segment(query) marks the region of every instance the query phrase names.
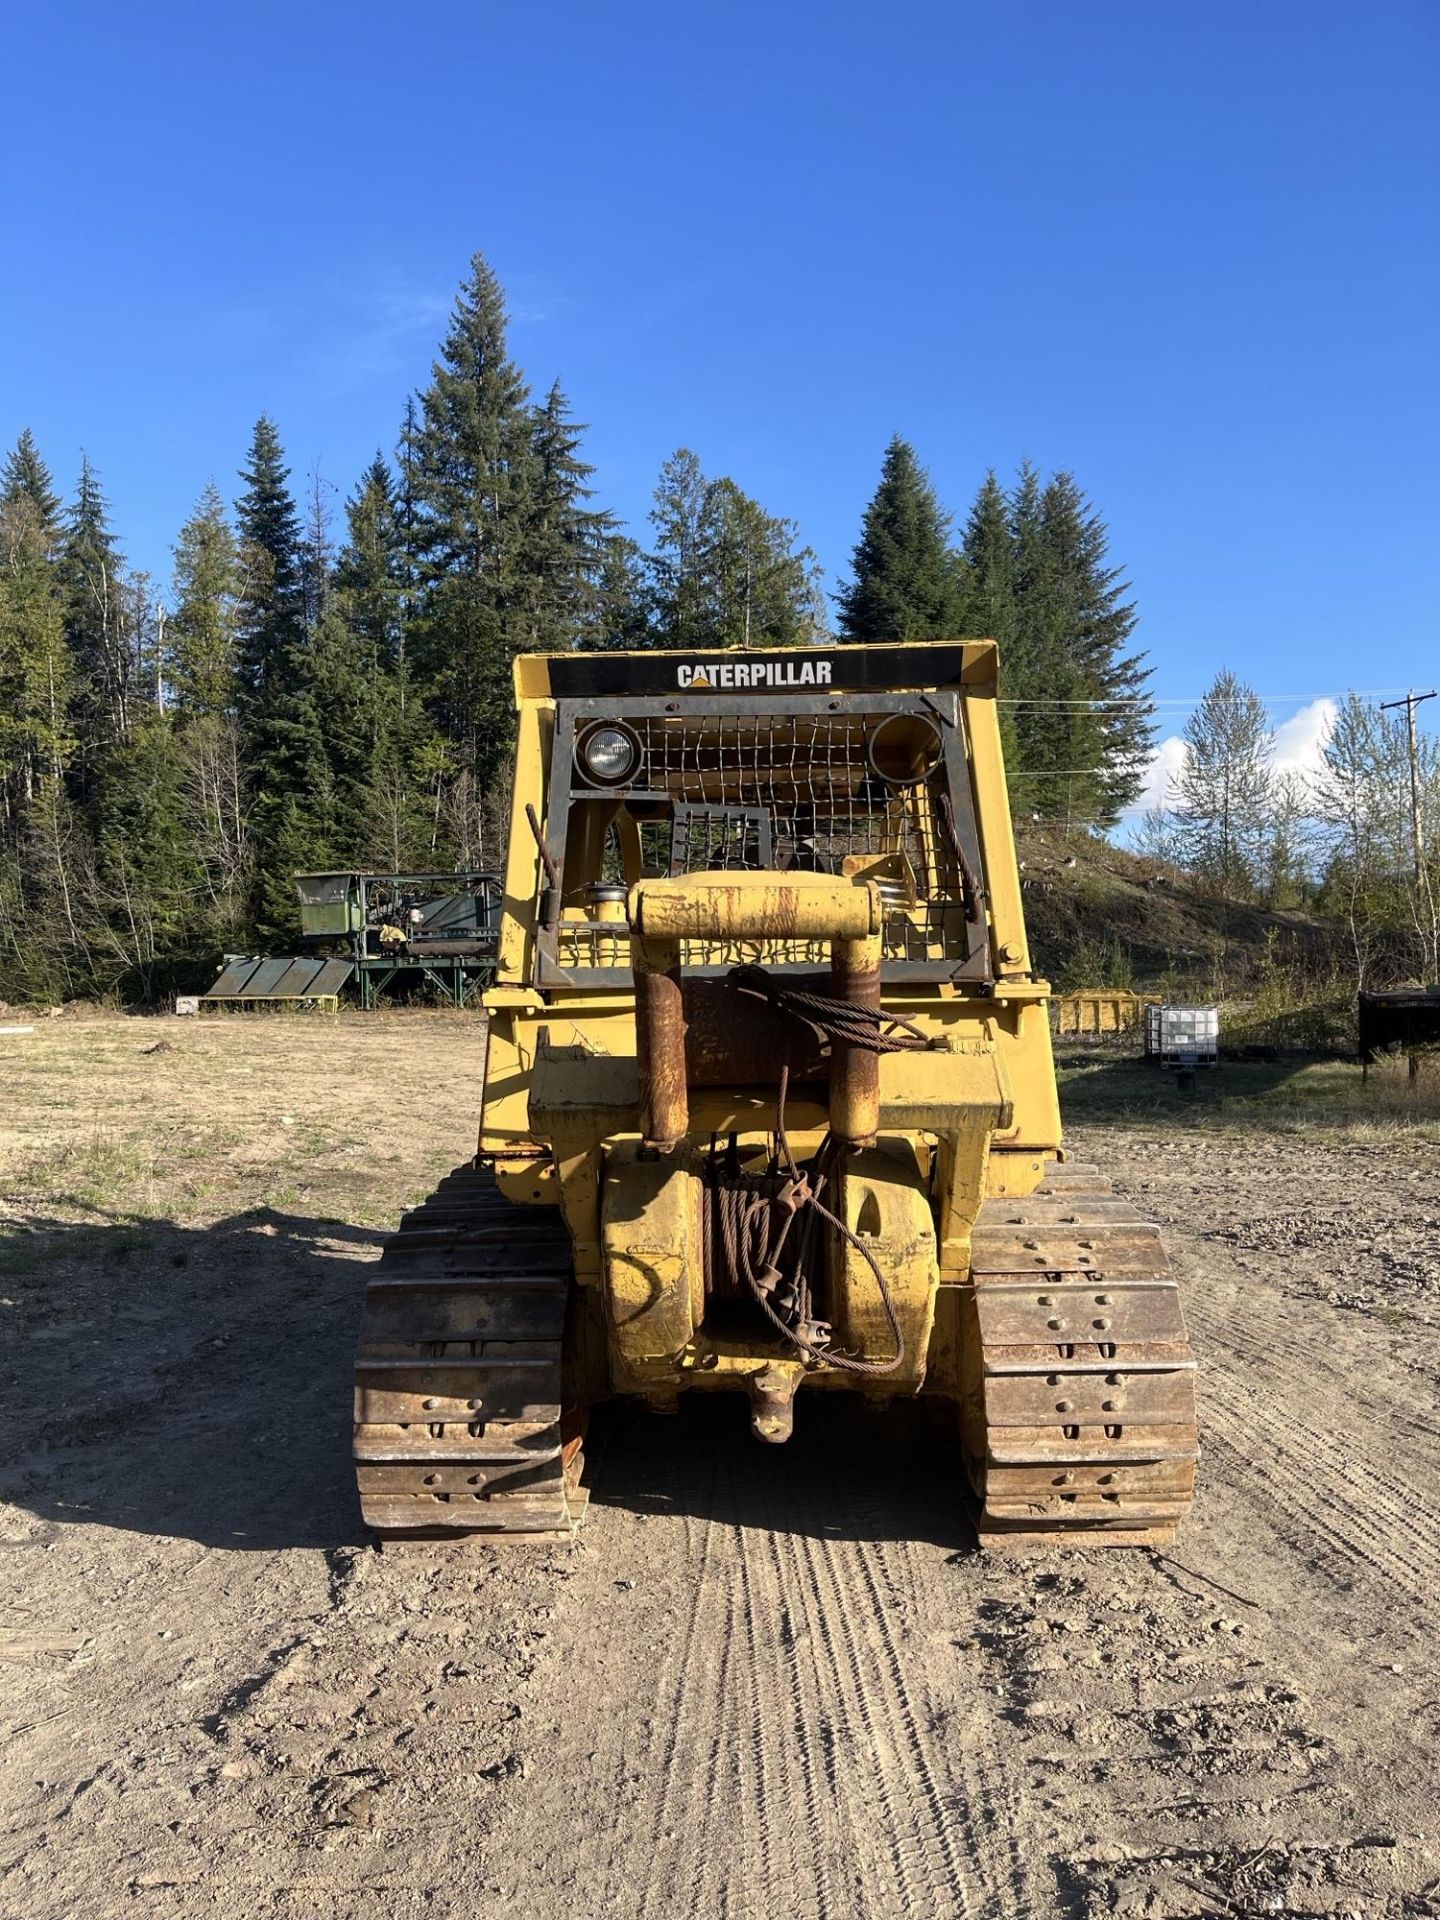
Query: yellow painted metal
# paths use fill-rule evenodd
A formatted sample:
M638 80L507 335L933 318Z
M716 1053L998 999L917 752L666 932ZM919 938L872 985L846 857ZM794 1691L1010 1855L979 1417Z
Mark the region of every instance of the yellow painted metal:
M865 880L802 872L784 874L726 871L644 881L630 892L629 923L642 941L803 939L858 940L880 933L882 922L879 889Z
M1138 995L1127 989L1098 988L1079 990L1055 997L1052 1002L1056 1032L1062 1035L1121 1033L1132 1030L1138 1025L1142 1003Z
M912 1134L883 1135L872 1148L856 1152L845 1161L842 1185L842 1218L881 1266L905 1340L906 1358L901 1370L882 1377L884 1393L915 1392L923 1385L936 1297L937 1262L936 1231L924 1165ZM829 1303L840 1347L885 1358L894 1348L874 1272L857 1247L837 1237L829 1280Z
M606 1147L602 1177L601 1232L612 1373L616 1390L638 1394L660 1405L672 1403L679 1388L677 1365L692 1341L704 1304L702 1188L697 1153L682 1153L657 1159L634 1142L620 1141Z
M983 876L994 981L984 994L953 984L883 980L883 1007L941 1042L940 1050L882 1055L875 1126L876 1144L851 1155L838 1198L854 1231L875 1234L912 1351L899 1376L846 1375L706 1321L699 1157L713 1136L736 1136L742 1158L761 1166L774 1149L774 1088L682 1084L686 1127L672 1153L648 1156L642 1141L635 999L631 986L533 985L544 868L524 811L528 803L542 820L556 709L546 656L523 656L514 665L520 717L498 978L485 1000L490 1022L480 1143L512 1199L562 1207L574 1241L577 1277L604 1301L611 1386L668 1405L681 1388L752 1386L790 1369L807 1387L846 1388L881 1397L918 1388L958 1392L961 1325L950 1304L968 1273L971 1229L986 1197L1019 1197L1035 1189L1060 1141L1046 982L1033 978L1000 744L997 652L990 641L965 642L957 687ZM729 872L646 878L636 823L621 811L610 824L630 890L626 911L641 967L794 960L825 967L834 941L869 941L896 902L916 911L916 876L902 852L847 858L842 874ZM836 1238L828 1278L839 1346L882 1356L890 1349L870 1267ZM587 898L583 877L599 871L601 828L593 826L564 883L560 929L616 928L612 966L629 957L615 905ZM833 1120L856 1125L868 1116L831 1112L836 1088L793 1088L786 1121L797 1155L812 1153ZM927 649L910 645L893 655L924 661ZM871 649L882 682L888 649Z

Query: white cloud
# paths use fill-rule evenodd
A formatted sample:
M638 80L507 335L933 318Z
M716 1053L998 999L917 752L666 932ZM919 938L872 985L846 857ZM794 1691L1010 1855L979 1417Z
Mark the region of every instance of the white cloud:
M1337 714L1337 703L1329 697L1322 697L1299 710L1274 730L1272 764L1276 772L1294 772L1308 775L1317 771L1322 763L1322 751Z
M1322 751L1338 710L1333 699L1323 696L1296 711L1272 730L1271 766L1278 773L1310 774L1318 770L1322 762ZM1168 807L1173 801L1172 782L1185 763L1186 749L1182 735L1166 736L1156 748L1146 772L1144 788L1125 815L1133 826L1140 815L1154 807Z
M1126 811L1137 816L1156 807L1169 806L1171 798L1171 782L1184 763L1186 751L1183 739L1177 735L1164 738L1156 748L1145 775L1145 784L1136 799Z

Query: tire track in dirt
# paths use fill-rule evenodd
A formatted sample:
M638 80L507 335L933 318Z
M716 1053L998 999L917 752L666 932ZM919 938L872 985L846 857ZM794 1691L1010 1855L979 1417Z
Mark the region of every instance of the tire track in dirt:
M1312 1352L1306 1369L1288 1365L1289 1355L1269 1339L1265 1318L1250 1302L1235 1302L1219 1314L1203 1301L1191 1307L1191 1317L1216 1359L1202 1375L1202 1414L1212 1444L1217 1437L1236 1456L1236 1481L1243 1491L1249 1474L1257 1471L1272 1486L1288 1530L1314 1531L1349 1565L1362 1564L1415 1600L1428 1599L1440 1584L1440 1521L1422 1505L1416 1483L1401 1486L1364 1446L1364 1427L1357 1421L1338 1435L1307 1420L1301 1410L1312 1404L1319 1367ZM1344 1383L1330 1382L1330 1390L1352 1407Z
M605 1608L616 1569L643 1566L647 1606L614 1612L616 1642L574 1665L575 1682L557 1705L559 1738L492 1837L498 1854L532 1858L515 1891L516 1910L596 1916L627 1910L649 1920L781 1912L801 1920L849 1920L903 1913L910 1920L951 1920L956 1913L1020 1920L1036 1911L1016 1824L1018 1801L990 1702L975 1698L971 1674L947 1634L916 1630L920 1608L962 1634L966 1624L939 1547L913 1547L908 1534L934 1529L928 1495L897 1484L900 1456L833 1463L815 1442L787 1452L761 1450L709 1412L691 1425L666 1422L664 1460L646 1416L623 1416L591 1505L585 1572L575 1584L568 1636L583 1650L586 1618ZM647 1629L656 1633L653 1675L635 1663ZM553 1649L548 1685L571 1664L564 1644ZM544 1870L535 1878L534 1835L546 1834ZM957 1497L938 1477L934 1497Z
M734 1726L730 1673L733 1639L733 1611L715 1567L728 1559L724 1523L716 1514L719 1491L718 1461L713 1454L695 1478L702 1514L683 1518L679 1558L686 1569L693 1569L694 1600L680 1635L669 1640L648 1711L645 1734L636 1766L640 1779L663 1782L660 1794L646 1797L647 1826L596 1822L614 1843L600 1867L601 1897L589 1911L603 1915L631 1897L623 1889L637 1850L648 1853L653 1864L641 1891L638 1914L669 1920L696 1886L696 1870L709 1859L708 1836L717 1811L719 1772ZM679 1482L676 1459L669 1453L658 1475L660 1493L674 1496ZM641 1528L637 1516L626 1515L622 1523L633 1531ZM647 1545L650 1532L663 1522L654 1517L646 1524Z
M791 1528L774 1536L781 1554L788 1556L798 1590L816 1595L815 1623L827 1658L817 1678L833 1687L843 1703L853 1751L868 1751L879 1763L874 1776L889 1845L869 1849L862 1886L873 1911L948 1916L958 1911L1000 1916L1022 1916L1032 1906L1012 1832L1000 1805L982 1782L985 1771L1000 1777L1006 1771L981 1716L976 1715L965 1740L950 1742L938 1731L946 1717L915 1697L929 1650L918 1634L904 1644L894 1629L892 1604L881 1586L880 1569L917 1600L909 1532L931 1517L906 1513L911 1501L892 1488L881 1525L867 1485L841 1476L841 1498L827 1520L841 1537L820 1541L794 1510L798 1473L787 1474ZM872 1833L863 1805L848 1824L866 1839Z
M750 1770L748 1783L737 1765L745 1844L742 1857L746 1877L756 1876L759 1887L772 1889L778 1910L828 1920L843 1910L835 1904L827 1847L823 1838L826 1809L817 1797L815 1757L808 1734L809 1702L797 1696L787 1669L789 1597L779 1578L773 1536L751 1526L736 1529L738 1613L743 1624L744 1658L741 1664ZM746 1893L743 1883L734 1892L744 1913ZM696 1917L708 1910L696 1905Z

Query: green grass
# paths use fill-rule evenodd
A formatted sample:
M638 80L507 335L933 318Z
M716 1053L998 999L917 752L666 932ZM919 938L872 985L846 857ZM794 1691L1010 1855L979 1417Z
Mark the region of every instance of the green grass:
M1062 1110L1067 1121L1094 1124L1152 1125L1200 1131L1261 1130L1339 1142L1402 1141L1440 1144L1440 1061L1423 1061L1419 1079L1412 1084L1404 1061L1385 1061L1372 1068L1367 1078L1355 1061L1296 1057L1269 1062L1227 1062L1196 1073L1193 1091L1182 1088L1175 1077L1131 1056L1097 1052L1085 1058L1071 1053L1058 1063Z

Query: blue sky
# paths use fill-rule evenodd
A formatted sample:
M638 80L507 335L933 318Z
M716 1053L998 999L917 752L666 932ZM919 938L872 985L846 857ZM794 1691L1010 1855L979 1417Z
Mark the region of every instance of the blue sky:
M278 420L299 484L314 463L343 496L376 446L392 446L406 393L422 383L468 255L483 248L510 291L514 352L540 390L559 373L584 421L603 502L641 524L660 461L682 442L802 528L836 584L892 431L914 441L947 503L962 513L986 467L1069 466L1103 511L1137 594L1160 697L1183 701L1228 663L1277 703L1277 723L1319 693L1434 683L1439 593L1440 10L1429 0L1353 4L1146 0L917 5L448 4L159 5L12 9L4 36L12 79L0 139L0 443L28 424L67 488L84 447L99 470L131 561L168 577L173 534L212 474L228 495L258 412Z

